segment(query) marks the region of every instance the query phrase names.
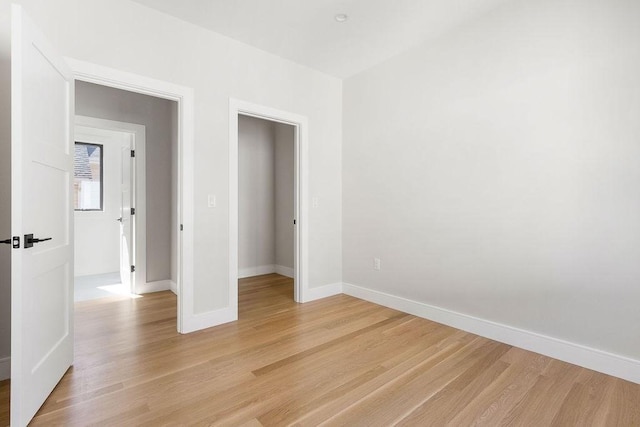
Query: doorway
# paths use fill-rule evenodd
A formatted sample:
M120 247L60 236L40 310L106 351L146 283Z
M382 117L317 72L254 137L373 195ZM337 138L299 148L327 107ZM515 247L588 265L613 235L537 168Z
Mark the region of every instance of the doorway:
M132 297L143 291L146 283L146 127L142 125L76 115L75 138L74 201L75 254L74 265L75 279L74 290L75 302L117 295Z
M240 293L252 283L261 287L259 277L266 275L275 274L281 279L295 279L294 237L296 224L295 205L295 126L248 116L240 115L238 122L238 177L239 195L238 238L239 242L238 263L239 279L254 278L250 281L241 279ZM289 298L293 299L293 280L284 280L283 285Z
M173 178L177 187L175 204L177 211L178 228L174 230L178 244L176 258L178 311L177 330L181 333L190 333L210 325L194 312L194 195L194 94L191 88L70 58L65 58L73 72L76 82L84 82L121 90L132 93L146 95L175 102L176 114L171 115L176 121L174 128L177 132L177 153L171 157L177 161L177 176Z
M235 310L235 318L237 318L238 300L238 287L240 254L239 253L239 233L240 215L239 202L240 198L239 173L239 133L238 128L240 120L247 118L261 119L274 124L280 124L290 128L292 133L293 147L293 214L291 218L293 237L293 271L289 270L293 274L294 290L294 301L299 302L305 302L309 286L307 264L308 266L308 207L306 201L308 197L308 174L307 117L235 99L230 99L230 106L229 127L230 131L229 148L230 163L229 174L230 189L229 198L230 227L229 250L230 257L229 270L229 306Z
M103 286L103 290L127 288L126 293L135 295L168 290L177 293L178 271L178 148L177 102L87 82L76 82L75 101L77 114L100 119L77 118L84 123L83 129L91 125L91 137L101 138L112 146L105 145L105 161L111 159L111 173L109 182L109 164L105 163L104 195L112 198L111 208L107 202L101 212L76 212L77 227L84 227L85 235L76 236L75 241L78 248L76 255L77 267L83 267L88 255L79 253L86 244L89 254L96 244L104 248L109 240L113 241L111 253L112 265L119 265L120 284ZM87 238L87 234L93 235L85 224L87 214L106 217L102 228L110 229L110 239L104 237L107 231L103 231L102 239ZM89 273L114 273L104 266L102 270L88 271L81 269L75 276L83 279ZM133 241L129 235L137 236Z

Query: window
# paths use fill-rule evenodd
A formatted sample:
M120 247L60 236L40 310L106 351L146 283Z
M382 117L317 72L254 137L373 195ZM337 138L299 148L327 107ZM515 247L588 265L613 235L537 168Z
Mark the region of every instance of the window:
M103 209L103 145L80 142L75 142L74 169L74 204L75 210L84 211L94 211Z

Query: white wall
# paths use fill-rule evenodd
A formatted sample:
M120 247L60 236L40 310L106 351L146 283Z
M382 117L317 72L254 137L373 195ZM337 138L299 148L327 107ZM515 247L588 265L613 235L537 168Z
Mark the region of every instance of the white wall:
M263 274L275 264L275 178L274 169L275 165L274 132L273 124L264 120L243 116L239 116L238 125L238 189L239 193L238 204L238 267L240 276Z
M343 257L345 282L635 359L640 361L640 220L640 165L640 84L640 2L628 0L514 0L431 43L410 51L344 82ZM373 256L381 258L381 271L373 271Z
M10 45L8 34L10 23L8 17L0 15L0 239L3 240L11 237L11 139L11 118L10 114L11 108L11 85ZM11 246L2 244L0 248L0 380L8 378L10 374L10 367L6 358L10 357L11 325Z
M239 116L238 125L238 156L239 216L238 257L239 277L245 277L276 272L293 276L294 260L294 237L293 233L294 205L294 127L245 116Z
M172 182L172 145L177 145L175 130L171 127L174 120L171 116L175 102L84 82L76 82L76 114L104 119L144 125L146 129L146 193L147 213L146 217L147 237L147 282L151 282L171 279L172 225L176 223L176 212L172 200L172 192L175 186Z
M103 145L103 211L74 211L74 243L74 276L81 276L101 274L120 271L120 223L116 221L121 215L121 199L122 147L129 145L129 141L125 134L114 132L110 138L93 136L85 137L76 135L76 142L82 142L95 143Z
M295 247L293 222L295 218L295 186L294 137L295 127L288 124L274 123L275 177L275 261L276 265L290 269L294 269L294 255Z

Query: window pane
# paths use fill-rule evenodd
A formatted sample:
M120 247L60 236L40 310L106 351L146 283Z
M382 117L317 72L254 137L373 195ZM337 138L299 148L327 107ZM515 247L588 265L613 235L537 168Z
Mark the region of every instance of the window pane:
M76 210L102 210L102 188L103 150L101 145L76 142L75 147L74 182L74 205Z

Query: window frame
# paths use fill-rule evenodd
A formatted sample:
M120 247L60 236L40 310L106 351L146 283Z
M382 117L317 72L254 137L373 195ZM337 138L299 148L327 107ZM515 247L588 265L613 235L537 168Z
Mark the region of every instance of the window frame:
M79 209L74 206L74 211L79 212L104 212L104 145L96 143L80 141L75 141L74 146L74 168L75 166L75 147L78 145L92 146L99 147L100 151L100 207L95 209ZM75 182L75 176L74 179Z

